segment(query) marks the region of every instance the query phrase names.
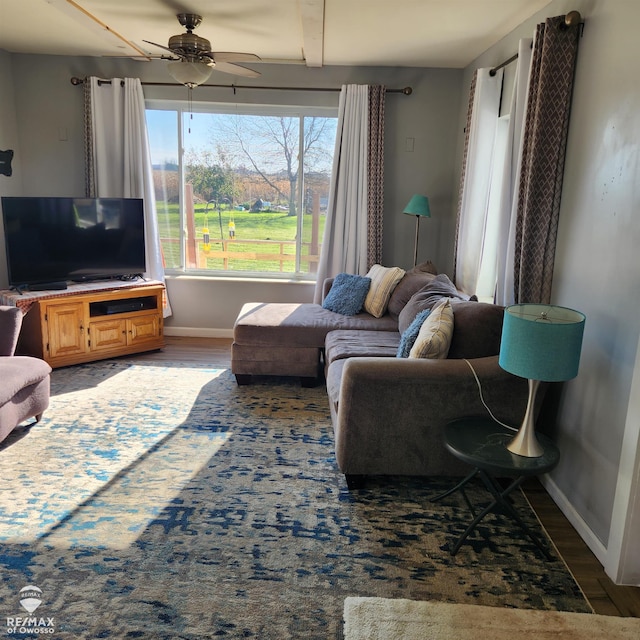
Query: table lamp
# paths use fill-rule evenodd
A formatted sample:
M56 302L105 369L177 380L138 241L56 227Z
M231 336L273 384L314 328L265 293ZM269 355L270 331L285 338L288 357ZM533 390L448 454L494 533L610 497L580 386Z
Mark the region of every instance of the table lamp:
M421 195L413 195L403 211L403 213L416 216L416 227L414 253L414 268L417 264L418 239L419 235L419 225L421 217L431 217L428 197Z
M574 378L578 371L585 319L581 312L559 306L529 303L512 305L505 309L499 359L499 365L505 370L519 377L527 378L529 383L528 403L523 421L515 437L507 446L508 450L517 455L528 457L539 457L545 452L535 436L535 399L540 382L559 382Z

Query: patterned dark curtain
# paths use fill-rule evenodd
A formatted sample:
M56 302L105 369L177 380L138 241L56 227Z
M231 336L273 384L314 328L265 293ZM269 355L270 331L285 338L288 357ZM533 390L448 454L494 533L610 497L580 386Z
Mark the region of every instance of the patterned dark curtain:
M515 241L514 288L515 302L550 303L563 174L574 76L581 25L565 26L564 15L547 19L545 23L538 25L535 36L525 123Z
M367 261L369 269L373 264L382 264L383 220L383 211L384 191L383 187L384 173L384 114L386 89L381 85L371 85L369 89L369 115L368 122L369 138L368 161L368 217L367 240Z
M453 273L455 282L455 275L457 267L458 242L462 209L463 197L468 159L468 153L472 119L473 113L473 108L477 78L477 69L473 75L471 83L466 123L461 176L459 190L455 236L454 249L454 264Z
M89 198L96 197L94 161L92 112L91 95L91 86L89 82L85 81L83 86L84 108L84 121L85 163L85 196Z

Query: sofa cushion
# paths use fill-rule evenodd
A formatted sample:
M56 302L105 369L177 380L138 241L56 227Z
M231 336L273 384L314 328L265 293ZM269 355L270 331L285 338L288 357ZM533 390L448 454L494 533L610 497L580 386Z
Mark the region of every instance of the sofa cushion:
M312 303L264 303L254 302L243 305L234 325L234 343L259 347L282 346L287 347L323 347L326 335L330 331L338 329L347 329L397 331L397 323L388 314L381 318L375 318L365 312L352 316L347 316L324 309L321 305Z
M374 264L367 273L367 277L371 278L371 285L365 300L364 307L365 311L377 318L381 317L386 313L389 300L393 291L406 272L398 267L384 267L378 264Z
M323 308L338 313L351 316L359 313L362 309L371 284L371 279L367 277L344 273L340 273L334 279L332 286L322 304Z
M402 333L407 329L417 314L425 309L430 309L439 301L444 297L462 300L468 300L469 296L458 291L455 286L445 274L440 274L413 295L400 313L398 319L398 324L399 332Z
M454 318L450 298L445 298L433 307L425 321L423 322L409 356L411 358L445 359L448 354L454 327Z
M402 333L396 356L402 358L408 358L411 350L417 338L423 323L428 316L431 310L429 309L425 309L417 315L407 329Z
M495 304L476 302L453 301L454 329L448 356L449 359L464 358L471 359L499 355L500 345L504 311L504 307Z
M433 281L436 275L428 272L413 272L413 270L407 272L395 288L390 298L388 305L388 311L391 316L397 319L402 310L406 305L414 294Z
M338 330L329 332L325 341L325 360L326 366L337 360L354 357L395 357L400 337L397 331L370 331L348 330Z

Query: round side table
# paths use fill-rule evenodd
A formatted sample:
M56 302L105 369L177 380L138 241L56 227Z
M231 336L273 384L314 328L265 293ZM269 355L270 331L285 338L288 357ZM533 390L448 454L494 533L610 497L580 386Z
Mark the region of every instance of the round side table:
M542 542L530 529L507 498L526 478L540 475L551 471L558 463L560 455L558 448L550 439L540 433L536 435L544 450L543 455L535 458L520 456L512 453L505 447L515 435L515 431L510 430L489 418L479 417L470 417L456 420L445 427L445 446L457 458L469 464L474 468L472 472L451 489L435 497L432 501L437 501L459 490L462 494L474 517L464 532L455 543L450 551L451 555L455 555L463 543L487 514L501 509L513 518L519 526L536 545L547 559L552 559L550 552ZM478 475L491 495L491 502L477 514L464 491L464 487ZM512 482L505 488L496 479L503 477L513 478Z

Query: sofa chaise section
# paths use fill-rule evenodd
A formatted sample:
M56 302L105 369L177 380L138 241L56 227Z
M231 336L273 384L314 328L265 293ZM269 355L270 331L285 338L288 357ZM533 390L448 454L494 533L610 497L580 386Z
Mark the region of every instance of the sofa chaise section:
M234 335L231 352L231 369L239 384L248 384L254 375L299 376L304 384L315 384L321 372L325 336L334 329L357 329L370 331L387 330L397 331L397 320L388 315L376 318L366 313L347 316L324 309L321 305L312 303L269 303L256 302L244 304L234 326Z

